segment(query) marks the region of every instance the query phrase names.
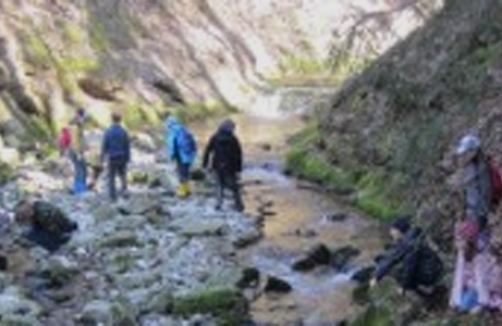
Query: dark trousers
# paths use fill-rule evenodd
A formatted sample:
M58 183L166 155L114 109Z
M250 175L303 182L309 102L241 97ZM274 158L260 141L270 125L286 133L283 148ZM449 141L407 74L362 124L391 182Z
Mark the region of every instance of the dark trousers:
M110 199L115 200L117 199L117 194L116 189L115 180L118 175L121 181L121 192L127 191L127 162L123 161L118 161L110 160L108 163L108 187Z
M178 179L180 183L184 183L189 181L190 177L190 164L185 164L178 161L176 161L176 165L177 169Z
M244 211L244 205L241 197L240 188L238 182L236 173L227 173L219 171L216 172L217 192L217 209L220 209L223 203L225 189L227 188L231 190L233 195L236 210L240 211Z

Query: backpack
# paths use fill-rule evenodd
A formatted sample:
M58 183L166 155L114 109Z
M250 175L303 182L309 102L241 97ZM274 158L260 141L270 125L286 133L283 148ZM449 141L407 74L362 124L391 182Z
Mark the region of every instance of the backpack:
M178 150L182 153L186 155L191 155L197 152L197 147L195 139L191 132L187 129L185 128L181 128L178 135L177 136L176 143Z
M491 157L489 157L487 162L489 171L492 190L491 207L492 210L496 210L502 200L502 176L499 169Z

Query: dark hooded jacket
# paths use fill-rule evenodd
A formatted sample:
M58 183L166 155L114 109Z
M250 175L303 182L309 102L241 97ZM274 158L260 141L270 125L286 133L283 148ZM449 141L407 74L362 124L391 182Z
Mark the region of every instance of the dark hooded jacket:
M422 239L422 230L419 228L413 228L407 232L403 239L397 243L395 247L388 251L383 259L379 263L376 269L374 277L379 280L389 273L394 266L399 265L396 277L401 286L405 289L410 289L415 288L419 285L429 286L434 284L441 277L443 270L443 266L442 262L438 256L430 247L426 245Z
M242 172L242 151L240 143L233 133L233 123L228 122L222 124L216 133L211 138L204 152L203 163L204 168L209 168L219 173L232 174Z

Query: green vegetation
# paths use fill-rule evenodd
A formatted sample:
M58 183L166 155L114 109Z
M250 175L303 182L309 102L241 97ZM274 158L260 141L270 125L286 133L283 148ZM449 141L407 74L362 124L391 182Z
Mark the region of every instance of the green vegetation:
M106 33L106 30L102 23L98 21L93 21L90 25L89 31L89 35L90 43L93 49L98 52L102 51L106 51L110 49L112 45L111 41Z
M0 162L0 185L2 185L6 183L12 179L14 175L14 171L11 165L7 164L3 162Z
M351 76L363 70L372 60L372 58L362 58L349 53L347 50L338 55L334 58L330 58L325 60L316 58L313 56L307 56L287 55L282 58L279 63L279 70L267 78L272 85L283 86L283 85L296 86L326 85L337 86Z
M80 26L72 24L66 20L62 20L64 21L61 21L61 25L64 35L65 39L67 39L71 45L72 44L77 45L84 41L85 37L85 35Z
M361 170L361 167L354 166L350 169L343 169L335 165L316 149L316 145L320 140L320 135L315 126L311 126L295 136L291 140L291 147L286 159L287 170L299 177L312 181L328 188L332 188L341 192L353 192L352 203L366 213L380 219L387 219L407 210L407 203L394 195L403 184L403 176L395 175L391 178L382 171L376 172Z
M171 113L177 117L182 121L186 123L199 120L210 117L229 113L238 111L234 108L229 108L219 103L214 102L205 104L203 103L191 103L186 105L178 106L172 109Z
M172 314L187 317L196 314L210 314L217 318L217 322L219 326L240 326L247 318L247 302L243 295L238 291L227 289L214 289L192 294L185 297L175 299L172 309Z
M42 69L48 69L52 63L52 59L50 51L47 45L39 36L32 35L22 37L23 41L24 47L25 60L30 64L37 68Z
M74 73L83 72L87 72L97 70L99 67L99 62L96 58L88 57L64 57L58 61L58 67L65 72Z

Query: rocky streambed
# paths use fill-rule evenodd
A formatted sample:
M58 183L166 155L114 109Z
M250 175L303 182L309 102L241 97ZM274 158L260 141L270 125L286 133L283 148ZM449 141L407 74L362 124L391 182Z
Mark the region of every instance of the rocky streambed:
M210 179L195 181L195 193L191 198L181 201L174 196L174 170L155 149L154 143L145 136L141 137L133 153L134 161L130 175L132 185L129 197L113 204L107 200L103 189L74 197L64 190L68 182L68 171L63 160L46 160L42 165L31 159L18 169L16 181L2 188L2 206L9 208L28 193L56 204L80 225L69 244L53 255L22 240L16 227L2 229L1 250L9 259L8 269L0 273L0 325L297 325L331 325L350 316L353 311L351 276L357 267L367 264L380 247L378 228L367 220L348 210L343 213L339 205L326 196L311 190L299 189L295 181L284 176L281 171L280 154L287 134L277 133L277 121L257 125L261 133L244 130L242 138L248 157L246 170L243 175L247 213L235 213L229 206L220 211L215 210Z

